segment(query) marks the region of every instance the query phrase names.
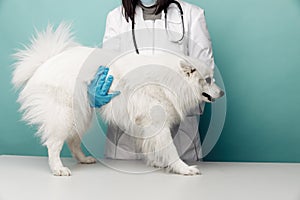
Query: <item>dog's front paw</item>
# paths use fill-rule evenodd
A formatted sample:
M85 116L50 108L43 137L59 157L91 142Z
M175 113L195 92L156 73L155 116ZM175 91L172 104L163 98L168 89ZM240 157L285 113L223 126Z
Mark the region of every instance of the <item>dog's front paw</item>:
M60 167L62 168L57 168L52 170L53 174L53 175L58 176L71 176L71 171L66 167Z
M189 166L183 169L180 170L182 171L178 172L183 175L199 175L201 174L199 169L198 169L196 165L192 166Z
M175 163L168 167L168 170L178 174L185 175L199 175L201 174L199 170L196 165L190 166L189 166L182 161L181 160L176 162Z
M86 157L80 160L80 163L83 164L91 164L96 163L97 160L93 157L89 156L87 157Z

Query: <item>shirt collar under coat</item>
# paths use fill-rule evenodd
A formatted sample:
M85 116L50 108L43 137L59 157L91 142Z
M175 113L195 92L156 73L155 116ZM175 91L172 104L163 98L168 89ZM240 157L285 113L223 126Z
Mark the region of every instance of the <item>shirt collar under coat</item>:
M135 19L135 26L137 29L148 28L147 24L153 24L153 21L151 20L144 20L143 15L143 11L141 7L139 6L137 6L135 12L136 10ZM161 19L156 19L155 22L155 28L164 28L164 22L165 14L162 10L161 17Z

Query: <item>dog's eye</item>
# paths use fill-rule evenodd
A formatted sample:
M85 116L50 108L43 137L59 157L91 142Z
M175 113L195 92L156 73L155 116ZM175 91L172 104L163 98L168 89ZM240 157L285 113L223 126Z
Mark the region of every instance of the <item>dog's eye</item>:
M204 80L209 84L211 84L212 79L209 77Z

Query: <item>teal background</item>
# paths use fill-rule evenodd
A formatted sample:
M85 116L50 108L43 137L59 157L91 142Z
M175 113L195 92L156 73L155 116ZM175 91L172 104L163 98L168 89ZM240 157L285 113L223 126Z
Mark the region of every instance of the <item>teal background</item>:
M204 159L212 161L253 161L276 162L300 162L300 104L300 0L189 0L188 2L195 4L205 9L208 27L211 35L216 63L221 71L226 88L227 96L227 116L223 132L213 151ZM107 12L120 4L120 1L112 0L108 1L100 0L79 1L69 0L0 0L0 98L0 154L33 155L46 155L46 149L39 144L39 140L33 136L35 131L35 127L29 127L20 121L21 115L17 112L19 105L15 103L17 95L10 84L13 60L10 55L18 48L22 48L22 43L28 43L35 27L39 30L44 29L49 22L57 24L63 20L72 22L76 37L82 44L92 46L98 45L102 40ZM62 152L62 156L70 156L69 150L65 147ZM207 122L208 117L204 116L203 127Z

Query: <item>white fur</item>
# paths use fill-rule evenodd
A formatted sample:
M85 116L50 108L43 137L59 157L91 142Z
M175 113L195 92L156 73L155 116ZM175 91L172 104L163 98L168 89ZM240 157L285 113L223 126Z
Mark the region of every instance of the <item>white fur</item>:
M199 174L199 170L193 166L189 166L180 159L172 140L170 129L173 125L180 122L188 112L202 101L210 101L201 94L205 93L214 98L218 98L222 95L219 88L213 83L207 84L204 79L213 75L213 70L207 67L199 61L169 53L162 52L153 56L128 54L108 64L110 68L110 72L115 78L111 90L121 90L121 95L116 97L109 103L98 110L105 121L116 124L128 134L136 137L136 143L143 153L148 164L154 166L165 167L170 171L181 174L190 175ZM84 68L85 63L94 51L104 55L108 50L90 48L79 45L73 41L69 25L62 24L54 31L50 25L45 32L39 33L32 40L31 46L19 51L16 55L17 60L13 76L13 84L21 90L18 101L21 105L20 111L24 113L23 119L30 124L38 125L37 135L41 137L42 142L48 149L50 167L54 175L71 175L70 170L62 165L59 155L63 144L66 140L72 153L81 163L94 163L96 159L83 155L80 146L81 138L88 128L92 115L92 110L89 104L87 93L87 86L93 79L96 72L98 63L93 66ZM159 65L166 67L160 70L139 70L141 65ZM157 105L164 110L164 114L152 112Z

